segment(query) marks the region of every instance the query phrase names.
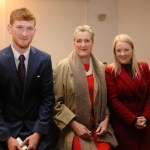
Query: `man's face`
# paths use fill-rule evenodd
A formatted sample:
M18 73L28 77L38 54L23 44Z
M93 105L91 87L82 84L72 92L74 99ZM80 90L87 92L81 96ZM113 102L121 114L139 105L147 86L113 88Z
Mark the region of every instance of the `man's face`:
M8 30L9 32L12 36L12 43L15 49L18 50L18 51L27 49L32 41L34 35L36 30L35 27L35 25L34 21L30 20L32 21L23 21L15 20L13 24L8 26Z

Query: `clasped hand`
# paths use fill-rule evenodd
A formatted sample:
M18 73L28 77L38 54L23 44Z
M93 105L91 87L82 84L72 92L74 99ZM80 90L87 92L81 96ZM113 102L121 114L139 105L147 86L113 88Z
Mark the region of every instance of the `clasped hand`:
M82 124L78 123L77 121L73 120L70 124L76 135L82 138L83 138L87 139L92 137L92 133L87 127ZM106 121L102 121L99 125L97 129L96 130L96 134L98 135L102 135L106 133L107 131L107 122Z
M135 127L138 129L142 129L146 127L146 125L147 119L143 116L139 116L138 118L137 116L137 121L135 123Z
M27 150L36 150L38 144L41 137L41 135L37 133L35 133L31 135L24 140L21 145L19 145L18 141L12 137L11 137L6 140L7 146L8 144L8 149L11 150L22 150L22 148L24 145L28 145L28 146Z

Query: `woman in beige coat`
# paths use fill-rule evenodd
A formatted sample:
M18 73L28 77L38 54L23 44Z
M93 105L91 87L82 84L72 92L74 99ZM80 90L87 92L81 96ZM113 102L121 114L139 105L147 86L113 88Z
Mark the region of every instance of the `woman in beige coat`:
M94 40L94 33L92 28L87 25L77 27L74 33L74 49L70 55L66 58L60 61L57 65L54 71L54 83L56 103L54 111L54 120L57 126L60 130L60 133L56 150L110 150L112 146L116 147L117 142L113 134L112 128L109 123L109 112L107 108L107 92L105 80L104 69L104 65L100 62L93 56L92 51Z

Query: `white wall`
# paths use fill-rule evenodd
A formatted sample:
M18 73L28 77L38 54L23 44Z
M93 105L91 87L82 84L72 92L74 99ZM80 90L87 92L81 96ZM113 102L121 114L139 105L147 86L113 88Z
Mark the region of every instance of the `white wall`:
M67 56L73 49L73 33L76 26L84 24L89 24L94 28L95 32L95 43L94 52L101 61L111 62L113 56L108 54L111 48L112 38L116 34L117 30L117 0L102 0L31 0L5 0L6 2L5 13L6 11L6 21L5 25L9 24L9 16L11 11L16 8L25 6L32 10L35 15L37 19L37 31L34 39L32 44L37 47L45 51L46 51L52 55L53 63L53 67L60 60ZM107 16L106 20L102 22L98 21L97 16L100 13L106 13ZM5 45L9 44L11 40L11 36L5 31L6 38L5 41Z
M118 30L118 0L89 0L88 3L88 7L87 12L88 16L87 23L93 27L95 31L95 45L94 52L99 59L103 62L105 61L109 63L111 63L113 58L112 51L112 41L115 35L117 34ZM97 17L98 17L98 14L104 14L102 13L106 14L106 18L105 21L99 21Z
M134 39L135 43L136 53L139 58L146 61L150 63L149 45L149 41L150 29L149 31L150 23L150 1L148 0L31 0L0 0L0 18L2 18L0 24L0 49L8 45L11 40L11 36L7 32L6 27L9 21L9 16L11 11L16 8L21 7L27 7L32 10L35 15L37 19L37 31L32 44L37 47L51 54L53 62L53 67L60 60L67 56L73 49L73 33L76 26L84 24L89 24L94 28L95 34L95 39L94 54L102 61L106 61L111 64L113 58L112 53L112 42L114 37L119 33L127 33ZM97 17L99 13L104 13L107 15L105 21L98 21Z
M118 21L119 19L118 25L119 23L118 29L118 33L125 33L129 34L132 38L135 44L135 49L136 55L140 61L147 61L149 64L150 65L150 27L150 1L148 0L119 0L119 13L118 11L119 17Z
M85 0L31 0L6 0L6 18L9 19L10 12L14 9L16 8L25 6L32 10L37 19L37 31L34 39L32 44L37 47L43 50L44 51L46 51L52 55L53 65L54 65L60 60L68 55L73 49L73 32L76 26L81 24L85 24L86 22L86 16L87 12L86 11L87 1ZM9 44L10 42L10 37L7 33L7 42L5 43Z
M6 18L5 15L6 17L5 10L5 1L1 0L0 1L0 49L2 49L6 44Z

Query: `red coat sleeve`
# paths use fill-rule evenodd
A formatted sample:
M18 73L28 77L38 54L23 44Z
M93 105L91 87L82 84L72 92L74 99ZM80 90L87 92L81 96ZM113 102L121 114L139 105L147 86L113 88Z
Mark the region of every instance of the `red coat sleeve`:
M147 82L147 93L145 99L145 105L143 113L142 112L143 116L145 116L150 122L150 72L149 67L147 63L142 63L143 72L146 80Z

